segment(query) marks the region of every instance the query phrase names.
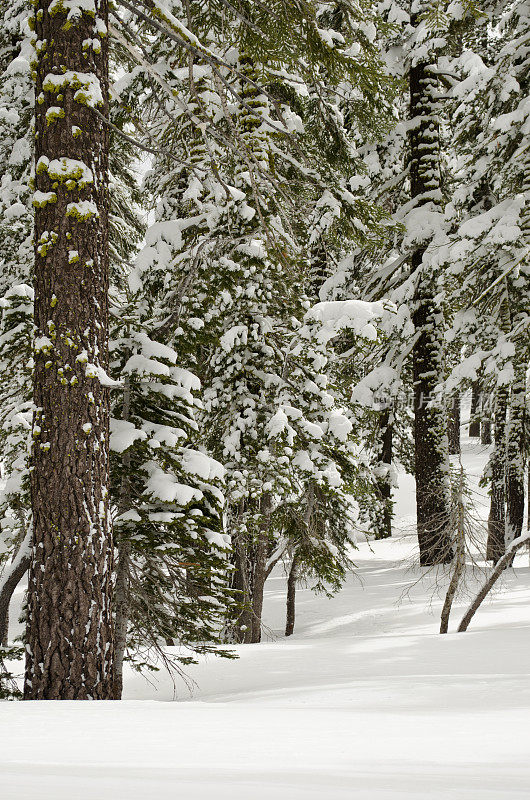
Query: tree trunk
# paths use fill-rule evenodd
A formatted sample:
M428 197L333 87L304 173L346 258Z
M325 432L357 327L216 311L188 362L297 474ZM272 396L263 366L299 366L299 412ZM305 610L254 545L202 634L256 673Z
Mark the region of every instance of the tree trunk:
M415 466L417 505L417 524L421 565L429 565L448 562L452 557L451 544L448 526L450 511L448 448L446 413L442 403L432 402L436 388L443 380L443 315L436 301L437 289L435 278L430 267L423 265L423 257L430 242L420 240L412 256L411 266L416 278L413 318L417 338L413 349ZM418 208L424 207L433 213L440 212L441 185L438 96L439 91L435 60L416 60L409 71L410 105L411 119L409 137L411 194ZM418 26L425 6L420 2L411 16L411 25Z
M261 627L264 593L264 588L267 571L267 559L269 539L269 530L271 507L271 498L268 492L261 497L260 506L261 522L255 549L255 555L253 567L252 594L252 628L251 643L259 643L261 640Z
M449 454L452 455L459 455L461 452L460 433L461 417L461 403L459 394L457 392L452 396L448 424Z
M299 563L299 559L298 554L294 554L287 582L286 621L285 637L294 634L296 605L296 587L298 575Z
M239 608L236 619L229 625L229 639L237 643L250 643L252 635L252 617L251 594L249 560L248 551L248 542L245 534L237 533L232 537L234 557L234 568L232 586L237 599ZM241 499L237 515L240 520L244 516L244 501Z
M394 428L393 411L385 408L379 415L380 448L378 456L378 469L380 473L377 478L377 482L380 498L381 509L376 518L375 539L389 538L392 534L393 504L392 493L393 489L392 480L393 436Z
M130 598L131 544L129 540L120 536L117 542L118 558L114 596L115 651L114 660L113 695L114 700L121 700L123 689L123 666L127 642L128 625L130 616ZM120 515L132 510L131 465L130 451L126 451L123 456L123 476L120 491L120 501L118 511ZM126 375L124 382L122 411L121 418L126 422L130 421L131 403L131 383L130 376Z
M506 439L507 443L506 466L506 528L505 537L507 546L521 535L524 522L525 484L525 451L526 405L526 379L527 363L526 358L519 353L514 365L514 378L511 388Z
M485 446L492 444L492 429L491 420L488 418L482 420L481 427L481 444Z
M464 616L458 628L458 632L462 632L466 631L473 617L483 601L502 573L504 569L510 566L517 551L525 545L530 544L530 536L523 536L513 541L503 555L496 564L490 575L473 601Z
M445 411L441 402L432 399L435 387L439 384L441 342L437 330L437 313L433 301L427 302L425 291L423 301L413 316L416 328L420 335L414 349L415 426L414 424L417 525L421 565L426 566L451 562L452 550L449 530L450 502L448 480L448 448Z
M457 505L456 534L456 543L454 567L449 586L447 591L441 616L440 633L444 634L448 632L449 619L453 602L459 587L461 577L465 567L465 516L464 493L464 477L463 470L461 467Z
M527 467L527 531L530 531L530 463Z
M35 130L36 156L35 235L35 320L34 415L31 490L34 527L33 556L29 578L25 699L108 699L112 697L114 641L111 609L113 548L108 508L109 474L109 390L105 372L108 364L108 128L95 116L92 106L108 117L108 0L94 0L95 16L81 9L76 16L66 6L36 0L35 37L45 44L37 55Z
M130 564L131 546L129 541L124 540L119 543L118 550L118 558L116 572L115 599L115 649L113 691L113 699L118 700L122 698L123 684L123 666L127 640L127 634L130 611Z
M505 387L499 387L497 391L494 416L494 447L490 463L491 476L490 501L490 511L488 521L488 533L486 559L496 563L503 555L505 551L505 479L507 392Z
M480 409L481 389L479 381L474 381L472 385L472 394L470 415L469 436L473 438L480 438L481 430Z
M9 607L12 596L16 588L30 566L32 533L30 531L23 540L17 553L9 565L7 565L0 579L0 646L7 646L8 642L9 614Z

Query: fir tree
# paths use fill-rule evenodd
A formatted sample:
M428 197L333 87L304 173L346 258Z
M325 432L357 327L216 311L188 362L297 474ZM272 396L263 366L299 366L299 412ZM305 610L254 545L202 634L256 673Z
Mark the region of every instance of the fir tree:
M113 671L113 633L111 603L112 540L108 506L109 454L108 450L109 394L107 373L108 361L108 128L97 121L94 109L108 117L108 39L106 3L96 1L85 6L37 3L34 21L36 41L40 43L35 64L36 109L35 116L36 190L32 199L35 210L35 343L33 439L31 485L33 517L33 551L29 582L25 697L33 699L111 698ZM62 598L58 614L57 597Z

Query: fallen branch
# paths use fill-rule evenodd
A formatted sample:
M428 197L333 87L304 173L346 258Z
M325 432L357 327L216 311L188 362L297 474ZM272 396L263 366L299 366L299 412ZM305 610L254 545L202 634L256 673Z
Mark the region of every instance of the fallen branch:
M519 537L512 542L502 557L497 563L486 581L466 612L458 628L458 632L466 631L473 617L485 598L496 582L506 567L510 565L516 552L526 544L530 543L530 534Z

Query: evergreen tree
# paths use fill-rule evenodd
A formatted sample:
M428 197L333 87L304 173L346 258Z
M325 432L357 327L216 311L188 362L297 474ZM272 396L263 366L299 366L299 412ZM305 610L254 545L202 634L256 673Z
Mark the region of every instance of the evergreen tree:
M377 60L369 25L360 25L359 9L345 3L344 33L313 28L321 8L309 3L302 9L284 6L267 19L261 8L250 6L244 10L252 24L239 26L227 11L217 29L214 17L203 18L191 4L187 24L196 38L216 30L216 54L232 53L218 68L196 51L175 68L159 37L143 46L144 60L172 65L164 70L163 84L149 69L147 90L152 116L149 126L170 155L149 179L150 190L159 200L156 223L148 234L148 246L140 258L138 276L146 293L157 295L166 311L165 335L172 335L180 355L184 354L205 385L204 442L227 468L228 521L235 549L234 585L241 597L241 617L233 627L233 637L259 641L262 597L268 556L277 552L275 531L286 503L306 504L313 491L308 477L295 468L296 450L278 420L301 432L300 443L323 434L311 421L318 394L326 386L326 378L317 368L308 394L306 377L291 346L308 304L299 289L309 274L300 250L304 242L315 244L340 216L359 236L376 217L372 208L349 191L348 179L356 166L333 87L342 76L350 81L352 94L358 90L357 118L376 105ZM276 49L269 47L271 18L284 31L291 24L289 47L285 50L278 30L274 30ZM361 69L357 56L343 57L356 25L357 50L366 56ZM314 69L309 73L300 57L307 52ZM177 30L172 20L166 19L164 29ZM278 428L273 447L265 444ZM128 26L131 44L140 45ZM185 17L177 2L173 14ZM291 417L283 411L288 397Z
M35 340L33 445L31 481L33 520L33 549L28 594L27 654L25 696L29 699L111 698L113 671L113 631L111 607L112 543L108 505L109 483L108 428L109 424L108 351L108 128L95 117L94 109L108 117L108 39L106 3L96 0L87 4L37 3L34 21L37 49L35 69L36 98L35 127L36 190L32 199L35 210Z
M488 17L481 27L478 22L458 65L462 79L454 90L457 101L458 190L455 194L452 211L458 222L450 250L454 263L453 272L462 276L459 286L464 301L457 319L456 335L474 343L464 368L467 374L484 374L482 390L495 393L494 447L487 475L490 484L491 502L487 556L496 562L504 553L505 545L520 535L523 523L526 444L525 424L526 408L526 371L529 357L527 341L528 309L528 280L525 251L527 216L527 159L525 147L525 105L528 93L528 70L524 44L527 33L527 15L524 4L513 3L498 20L495 8L488 8ZM489 40L485 29L488 20L490 25L499 24L494 35Z

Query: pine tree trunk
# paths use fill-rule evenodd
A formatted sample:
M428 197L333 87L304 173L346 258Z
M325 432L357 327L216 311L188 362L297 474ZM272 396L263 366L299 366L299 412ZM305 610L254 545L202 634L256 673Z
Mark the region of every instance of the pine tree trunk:
M429 565L448 562L452 559L451 542L449 532L450 501L448 477L448 447L446 413L442 403L432 402L436 388L443 380L443 315L436 301L437 287L431 268L422 264L428 242L421 242L413 254L410 265L417 278L413 317L417 339L413 350L415 463L417 508L417 525L421 565ZM416 60L409 71L410 105L411 124L409 133L411 194L419 207L425 207L432 212L441 211L440 171L439 112L437 96L439 91L435 62ZM419 25L425 4L416 5L410 21L413 26Z
M294 634L296 606L296 587L298 575L299 563L299 556L295 553L292 561L287 583L286 622L285 637Z
M458 589L463 572L465 568L465 516L464 493L464 476L463 469L461 466L458 495L456 502L457 507L456 524L456 543L454 565L453 571L442 610L440 628L440 633L444 634L448 632L449 621L452 605Z
M525 480L526 379L527 362L525 357L520 352L516 358L514 366L514 379L511 387L507 431L506 496L506 546L521 535L524 522Z
M459 394L455 393L451 399L451 406L449 415L448 426L449 450L449 455L459 455L461 452L460 433L461 417L461 403Z
M248 543L244 534L237 533L232 538L234 557L234 570L232 584L239 608L237 617L230 626L229 639L237 643L250 643L252 635L252 617L251 594L249 561L248 552ZM244 503L242 499L238 512L239 520L244 516Z
M378 457L378 464L382 473L377 479L381 505L381 513L377 515L376 522L375 539L382 539L391 537L392 533L393 507L392 492L393 488L391 468L393 455L393 435L394 429L392 409L385 409L380 413L379 418L380 451Z
M449 532L449 502L446 422L445 411L441 404L431 400L435 387L440 382L432 377L440 374L439 356L441 345L437 332L436 312L433 304L424 302L414 315L415 325L420 334L414 350L415 422L414 426L417 521L418 538L420 551L420 565L425 566L450 562L453 557Z
M530 463L527 467L527 523L526 527L528 532L530 532Z
M123 684L123 665L127 642L127 634L130 611L130 564L131 546L129 541L123 539L118 546L118 556L116 572L115 598L114 602L115 608L115 649L113 691L113 699L118 700L122 698Z
M127 642L127 636L130 613L131 543L127 538L118 537L117 545L118 557L114 595L115 646L113 688L113 698L117 700L121 699L123 690L123 666ZM118 511L120 515L131 510L132 506L131 467L131 459L130 454L127 450L123 456L123 476L120 489L120 502ZM126 375L124 381L122 411L121 418L126 422L130 421L131 409L131 381L130 376Z
M474 381L472 385L472 394L470 415L469 436L472 438L476 438L480 437L481 428L480 411L480 405L481 389L479 381Z
M261 632L264 590L267 572L267 559L269 540L269 529L271 505L271 496L267 493L261 498L260 505L261 523L255 550L255 555L253 567L252 594L252 630L251 643L259 643L261 640Z
M497 389L494 418L494 447L490 462L491 476L491 490L490 511L488 521L488 534L486 558L496 563L504 554L505 550L505 482L507 391L504 386Z
M488 447L492 442L492 428L491 421L488 417L488 419L483 419L481 425L481 444Z
M91 107L108 117L108 69L107 0L94 0L95 18L89 13L68 14L68 7L37 0L35 17L36 39L46 43L37 57L35 138L36 146L35 250L35 313L36 335L34 379L34 416L31 488L34 527L33 554L29 580L25 698L30 699L108 699L112 697L114 643L111 607L113 549L108 507L109 465L109 390L103 384L108 361L108 131Z

